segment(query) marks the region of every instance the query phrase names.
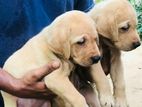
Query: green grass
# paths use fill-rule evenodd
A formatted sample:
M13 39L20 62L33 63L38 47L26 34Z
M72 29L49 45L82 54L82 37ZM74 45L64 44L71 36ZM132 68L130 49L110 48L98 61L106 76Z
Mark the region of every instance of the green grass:
M141 38L142 40L142 0L129 0L131 4L132 4L135 9L137 13L138 23L137 28Z

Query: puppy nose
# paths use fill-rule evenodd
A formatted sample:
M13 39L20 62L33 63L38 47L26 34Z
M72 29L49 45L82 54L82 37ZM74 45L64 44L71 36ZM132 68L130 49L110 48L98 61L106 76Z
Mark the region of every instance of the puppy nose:
M142 44L138 41L139 42L134 42L133 45L133 49L134 49L141 45Z
M91 59L93 63L94 65L94 63L98 63L98 62L101 58L101 56L95 56L91 57Z

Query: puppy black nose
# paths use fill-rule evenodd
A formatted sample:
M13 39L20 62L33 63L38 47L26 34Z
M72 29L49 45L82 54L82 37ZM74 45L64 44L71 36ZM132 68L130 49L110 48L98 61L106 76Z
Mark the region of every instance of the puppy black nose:
M94 63L98 63L98 62L101 58L101 56L95 56L91 57L91 59L93 63L94 65Z
M141 45L142 44L138 41L139 42L134 42L133 45L133 49L134 49Z

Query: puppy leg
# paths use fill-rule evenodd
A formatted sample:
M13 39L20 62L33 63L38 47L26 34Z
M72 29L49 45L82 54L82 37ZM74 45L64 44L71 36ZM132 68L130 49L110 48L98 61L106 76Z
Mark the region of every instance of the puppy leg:
M78 92L70 81L68 77L68 76L63 74L64 72L68 72L66 71L62 71L64 70L59 71L57 70L53 72L47 76L46 76L44 80L45 80L45 83L48 88L63 99L63 100L68 102L68 103L72 105L72 107L88 107L87 103L86 102L84 97ZM71 106L66 106L69 107Z
M112 107L114 106L114 102L113 97L111 92L111 88L108 80L104 72L100 63L100 61L98 64L94 64L91 68L91 72L92 78L94 81L96 85L96 89L97 88L100 101L102 107Z
M111 64L111 68L110 75L113 83L114 91L115 103L115 107L127 107L126 95L125 88L125 83L124 79L123 70L121 59L121 54L119 50L115 50L112 55L116 55L114 56L112 56Z
M89 106L90 107L101 107L98 97L96 91L95 87L93 87L89 84L84 85L86 86L82 86L84 87L79 90L84 97L85 97L86 101Z

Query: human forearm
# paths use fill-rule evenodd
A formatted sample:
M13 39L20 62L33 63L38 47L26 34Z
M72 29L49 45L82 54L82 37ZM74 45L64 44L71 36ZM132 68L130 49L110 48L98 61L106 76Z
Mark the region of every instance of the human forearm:
M48 90L43 81L39 81L45 76L59 67L59 63L57 62L52 62L42 67L31 71L26 74L22 78L16 79L18 78L15 78L7 72L1 69L0 70L0 89L14 95L19 97L30 98L50 98L54 96L52 92Z
M10 82L16 82L14 78L15 77L12 77L9 73L4 70L0 68L0 89L4 91L12 93L11 92L11 90L16 90L14 86L13 87L13 83Z

